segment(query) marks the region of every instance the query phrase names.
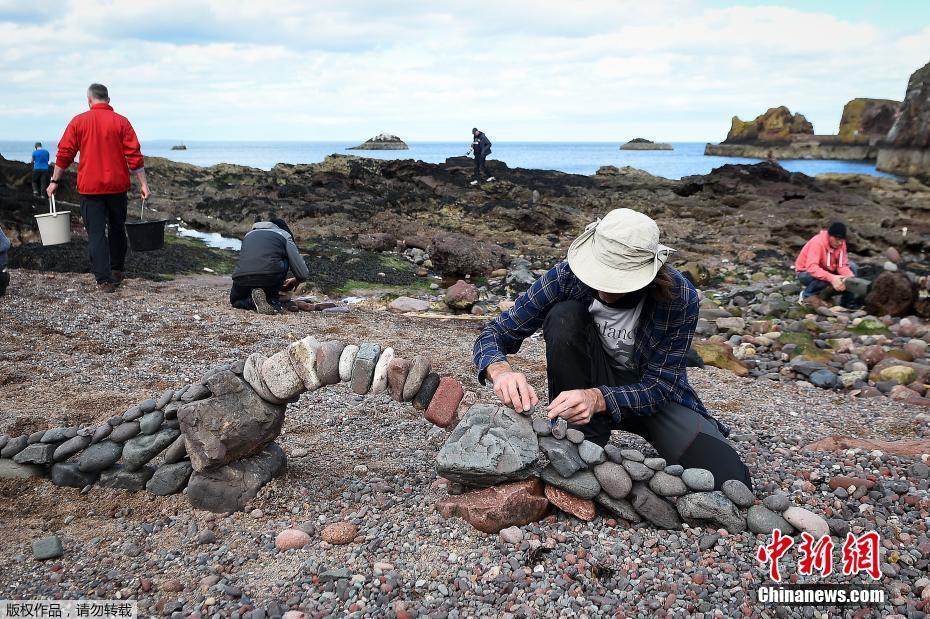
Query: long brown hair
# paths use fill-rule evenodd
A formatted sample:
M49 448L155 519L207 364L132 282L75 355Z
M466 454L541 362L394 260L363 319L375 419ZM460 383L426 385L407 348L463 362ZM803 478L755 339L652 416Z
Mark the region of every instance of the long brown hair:
M671 270L667 265L663 264L660 268L655 278L648 286L648 294L650 299L655 302L669 302L675 299L676 280Z

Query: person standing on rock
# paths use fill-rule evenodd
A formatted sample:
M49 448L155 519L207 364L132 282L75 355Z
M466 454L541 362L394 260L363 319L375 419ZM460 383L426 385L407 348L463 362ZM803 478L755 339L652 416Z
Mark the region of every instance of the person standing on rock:
M34 146L35 150L32 154L33 171L32 174L32 186L34 196L39 197L45 195L49 182L49 164L50 156L49 151L43 148L41 142L36 142Z
M125 259L128 247L125 225L127 214L127 193L131 186L130 172L140 180L142 200L150 197L139 140L128 119L116 113L110 105L107 87L100 84L91 84L87 91L88 111L73 117L58 144L54 173L47 190L49 197L55 195L60 179L80 152L80 159L77 180L77 190L80 195L81 213L88 236L89 256L99 291L112 294L125 278Z
M230 303L234 308L254 311L269 315L284 311L279 299L280 291L295 287L298 281L306 281L309 277L309 270L294 241L292 233L286 222L278 218L270 218L269 221L257 221L243 239L238 262L232 276L233 284L230 293ZM294 274L294 278L286 278L289 270Z
M834 291L842 293L840 305L855 310L860 306L853 294L846 289L845 279L856 276L859 270L855 262L849 260L846 245L847 227L842 222L832 222L827 229L822 230L805 244L796 260L795 267L800 283L806 287L799 295L799 302L815 308L827 305L821 296Z
M476 185L481 181L481 176L485 174L485 162L486 158L491 152L491 148L492 144L485 134L476 128L472 129L473 140L471 149L474 154L475 160L474 178L470 184ZM495 180L493 176L484 179L488 182Z
M687 380L686 361L698 319L699 301L696 289L681 273L665 264L672 249L659 243L659 228L650 217L629 209L616 209L592 224L570 246L566 259L553 267L516 300L515 306L488 324L474 343L474 358L482 385L490 378L500 402L519 411L528 411L539 399L524 374L513 369L505 355L516 353L524 340L542 327L545 340L549 394L548 418L562 418L585 434L586 439L603 446L609 441L612 429L636 433L650 442L669 464L708 469L713 473L717 490L728 479L737 479L752 488L749 471L727 439L729 429L710 415Z

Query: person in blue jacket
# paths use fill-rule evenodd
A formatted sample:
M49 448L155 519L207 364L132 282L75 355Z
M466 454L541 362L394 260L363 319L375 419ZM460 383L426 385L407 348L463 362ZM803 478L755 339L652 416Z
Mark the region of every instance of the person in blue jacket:
M49 167L50 155L49 151L42 147L41 142L36 142L34 151L32 154L33 170L32 175L32 185L34 197L44 197L46 193L46 189L49 183Z

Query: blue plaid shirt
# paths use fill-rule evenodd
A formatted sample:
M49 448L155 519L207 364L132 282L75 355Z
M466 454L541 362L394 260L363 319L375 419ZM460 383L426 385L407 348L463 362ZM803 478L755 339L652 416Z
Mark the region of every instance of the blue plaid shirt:
M625 415L651 415L669 401L678 403L712 419L686 378L686 357L690 348L699 313L699 300L695 287L680 273L672 268L676 287L671 302L655 302L647 296L635 335L632 363L641 378L640 382L623 386L600 386L608 411L618 424ZM556 303L567 300L578 300L589 303L597 293L574 275L567 261L562 261L535 282L527 292L518 297L514 306L489 323L475 342L473 353L480 383L485 384L486 368L494 362L506 361L506 354L516 354L524 340L541 327L548 312ZM724 425L715 421L726 436L729 432Z

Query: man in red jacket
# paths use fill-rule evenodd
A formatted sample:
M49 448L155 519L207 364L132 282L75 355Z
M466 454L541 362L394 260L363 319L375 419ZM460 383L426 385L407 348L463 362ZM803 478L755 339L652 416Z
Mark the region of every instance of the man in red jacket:
M113 293L125 277L127 195L131 185L130 171L140 179L142 200L150 196L144 169L144 162L138 139L128 119L114 112L110 105L107 88L100 84L93 84L88 88L87 97L89 111L76 116L71 120L58 144L54 173L47 190L49 196L54 195L61 177L74 161L76 154L80 152L77 182L77 190L81 197L81 213L88 234L90 259L98 287L102 292Z
M807 287L801 292L799 300L815 308L826 304L821 297L821 293L830 293L830 287L834 291L843 293L840 302L844 307L855 309L858 305L853 295L846 289L845 280L856 275L858 268L854 262L849 260L846 245L847 228L842 222L834 222L826 229L821 231L804 245L796 261L795 267L800 282Z

